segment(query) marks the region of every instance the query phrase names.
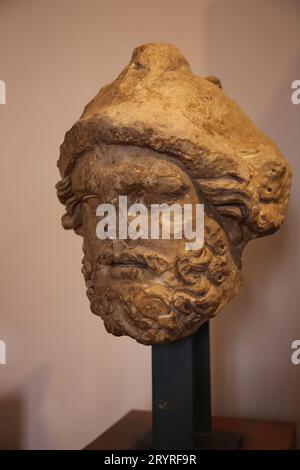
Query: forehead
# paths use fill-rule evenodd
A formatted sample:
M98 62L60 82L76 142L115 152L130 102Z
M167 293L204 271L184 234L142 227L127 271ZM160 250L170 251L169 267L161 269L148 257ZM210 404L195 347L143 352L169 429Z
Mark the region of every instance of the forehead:
M102 185L114 185L115 188L133 187L137 185L146 186L150 189L158 189L156 185L164 186L166 190L175 190L186 189L193 186L191 179L183 168L171 157L148 149L130 146L110 145L102 145L88 152L77 160L72 172L72 182L74 189L96 187L101 182Z

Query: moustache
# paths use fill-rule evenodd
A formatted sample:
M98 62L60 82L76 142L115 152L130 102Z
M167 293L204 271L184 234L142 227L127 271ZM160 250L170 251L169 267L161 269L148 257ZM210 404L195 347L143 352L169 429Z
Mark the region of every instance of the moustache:
M145 269L149 269L160 275L170 268L170 263L165 259L156 253L142 253L135 251L129 251L131 252L124 251L117 253L113 251L107 251L97 256L97 266L108 266L112 267L117 266L125 266L141 268Z

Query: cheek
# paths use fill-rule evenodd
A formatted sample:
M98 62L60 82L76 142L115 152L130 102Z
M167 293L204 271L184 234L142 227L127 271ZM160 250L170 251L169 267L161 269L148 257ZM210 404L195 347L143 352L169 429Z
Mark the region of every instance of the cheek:
M97 202L91 199L86 201L82 202L81 210L82 216L82 229L84 238L87 244L91 244L94 245L97 240L96 232L97 218L96 216Z
M90 272L94 272L96 269L96 265L97 259L104 246L106 242L98 239L96 233L97 218L96 217L96 208L97 204L85 202L82 205L82 233L84 241L83 244L84 259L83 263L85 268L86 266L86 271Z
M95 215L97 206L96 198L88 198L84 200L83 199L81 203L82 213L82 219L86 221L85 222L91 218L91 216Z

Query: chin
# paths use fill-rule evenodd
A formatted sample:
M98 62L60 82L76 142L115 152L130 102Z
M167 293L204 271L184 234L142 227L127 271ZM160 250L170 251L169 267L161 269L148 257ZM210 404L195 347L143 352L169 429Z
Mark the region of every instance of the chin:
M118 263L101 266L94 272L84 271L88 297L91 304L91 311L102 319L107 331L116 336L129 336L141 343L146 345L166 343L182 339L196 332L199 327L207 321L217 315L219 311L235 294L239 287L241 279L240 272L226 256L209 255L203 254L196 256L189 256L186 264L186 257L181 258L162 273L157 274L154 269L150 269L140 265L130 265Z
M139 283L121 283L109 283L104 286L102 284L99 295L90 296L91 311L102 319L105 327L108 332L116 336L129 336L141 343L146 345L159 344L176 341L194 333L205 321L198 317L189 323L182 321L182 316L171 307L169 300L174 291L164 292L164 297L151 291L151 283L148 290L144 284L142 288Z

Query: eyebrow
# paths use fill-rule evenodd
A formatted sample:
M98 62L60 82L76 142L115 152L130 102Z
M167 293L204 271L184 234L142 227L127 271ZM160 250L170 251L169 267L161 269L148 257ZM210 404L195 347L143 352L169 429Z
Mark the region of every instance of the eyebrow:
M154 174L149 174L147 163L137 162L137 165L129 168L131 177L127 177L128 172L128 161L126 157L121 159L115 159L111 154L109 158L100 159L103 165L102 174L93 178L93 183L99 184L99 188L100 190L101 179L105 179L110 178L112 181L115 173L119 174L119 182L121 187L118 192L123 188L127 191L132 189L127 186L131 186L133 190L140 188L145 191L146 189L153 190L153 189L162 194L168 194L173 195L184 194L187 188L187 185L179 171L177 165L171 163L171 168L164 165L158 165L158 168ZM94 174L89 165L89 161L85 161L82 166L78 166L73 169L74 173L77 177L77 184L74 189L78 191L89 191L89 188L93 193L92 185L89 185L89 173ZM159 188L158 186L163 185L164 178L168 178L173 180L175 188ZM147 175L154 181L145 185L145 181L147 181ZM163 170L167 170L168 174L159 174ZM122 167L125 169L124 174L121 173ZM137 181L134 180L134 175L137 175ZM99 162L98 158L95 162Z

